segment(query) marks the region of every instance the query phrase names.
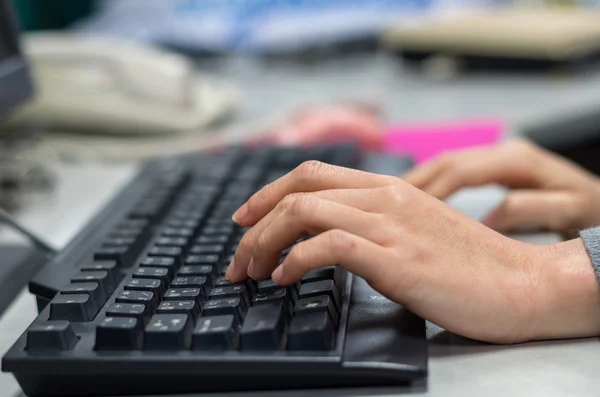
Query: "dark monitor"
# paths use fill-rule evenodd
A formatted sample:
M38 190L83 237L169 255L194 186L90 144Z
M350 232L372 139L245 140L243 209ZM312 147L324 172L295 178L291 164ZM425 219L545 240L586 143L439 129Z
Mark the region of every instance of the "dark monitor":
M9 114L9 113L25 102L32 94L32 84L28 72L26 63L19 48L17 23L13 8L11 7L10 0L0 0L0 125Z

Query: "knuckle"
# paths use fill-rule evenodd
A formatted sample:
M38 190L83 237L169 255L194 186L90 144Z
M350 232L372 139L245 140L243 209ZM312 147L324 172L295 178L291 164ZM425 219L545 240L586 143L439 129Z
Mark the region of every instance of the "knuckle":
M310 160L304 162L299 166L295 169L294 173L297 179L302 181L311 180L318 176L326 165L319 161L314 160Z
M248 253L246 252L251 252L253 249L254 244L252 242L253 239L251 233L247 233L242 239L238 245L238 246L237 252Z
M279 205L278 204L280 210L283 211L290 209L302 194L303 193L292 193L287 195L286 195Z
M314 210L318 204L319 200L315 197L309 194L297 194L288 209L291 216L302 216L309 213Z
M328 232L328 242L331 248L335 252L346 252L356 246L356 242L350 234L340 229L333 229Z
M255 247L255 249L263 249L267 247L270 239L267 232L263 232L258 236L257 241Z
M405 190L402 186L394 184L395 185L387 185L381 188L382 193L385 198L390 199L397 199L401 198L404 194L404 190Z
M305 249L302 244L297 244L297 245L293 247L286 258L286 260L290 263L295 266L299 264L304 256L305 254Z

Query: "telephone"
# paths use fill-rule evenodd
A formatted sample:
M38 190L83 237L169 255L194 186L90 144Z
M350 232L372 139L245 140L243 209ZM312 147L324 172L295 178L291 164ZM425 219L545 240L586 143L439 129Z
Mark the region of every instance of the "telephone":
M42 32L23 35L22 47L30 65L37 92L34 100L14 117L11 123L33 122L63 132L90 132L103 134L156 135L195 131L226 115L235 108L238 98L235 88L229 84L199 74L191 61L181 55L147 45L108 38L57 32Z

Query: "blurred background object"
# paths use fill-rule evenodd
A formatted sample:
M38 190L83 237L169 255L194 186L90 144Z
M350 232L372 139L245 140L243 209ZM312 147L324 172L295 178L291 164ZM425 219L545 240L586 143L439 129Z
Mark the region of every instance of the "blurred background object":
M52 1L36 0L12 0L17 12L20 25L25 30L38 30L57 29L64 28L83 17L89 16L91 12L95 10L95 0L56 0Z
M200 129L230 112L235 104L236 97L232 87L213 81L197 72L191 62L184 57L155 48L113 39L86 37L65 33L46 33L31 34L25 38L23 48L31 67L38 90L36 99L15 117L15 124L24 120L37 123L54 130L70 130L100 134L151 135L187 132Z
M383 36L385 46L396 51L407 61L424 61L440 55L458 58L462 66L485 66L497 69L558 67L579 66L583 63L597 59L600 54L600 12L589 8L561 7L520 6L474 12L458 16L436 20L416 26L402 26L389 29Z
M427 131L432 125L447 130L479 120L497 120L502 129L498 139L523 134L554 150L585 146L600 136L600 79L595 55L600 44L597 1L415 0L335 0L327 2L315 0L133 0L55 1L11 0L17 4L23 26L29 31L22 43L30 60L38 89L36 99L12 119L11 128L42 127L44 143L64 159L137 160L159 155L168 155L221 145L232 141L275 142L285 145L311 145L347 139L360 142L366 147L387 151L391 141L407 145L406 151L423 143L389 138L400 131Z

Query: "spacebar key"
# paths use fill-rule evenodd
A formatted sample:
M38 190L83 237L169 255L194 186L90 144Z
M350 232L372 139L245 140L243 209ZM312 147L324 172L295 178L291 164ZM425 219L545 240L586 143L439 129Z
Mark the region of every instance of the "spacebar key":
M243 326L240 333L240 346L242 350L249 351L269 351L282 349L282 339L284 331L286 319L284 309L283 302L279 301L277 302L254 306L248 310Z

